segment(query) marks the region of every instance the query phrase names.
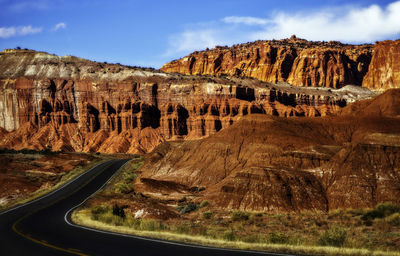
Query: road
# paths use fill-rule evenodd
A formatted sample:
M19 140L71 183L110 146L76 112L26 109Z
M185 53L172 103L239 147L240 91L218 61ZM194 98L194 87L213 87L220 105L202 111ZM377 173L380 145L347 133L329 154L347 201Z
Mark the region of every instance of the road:
M112 256L119 255L188 255L192 256L203 255L286 255L288 254L261 253L249 251L231 250L175 243L107 232L90 229L75 225L71 225L70 210L81 203L87 198L100 189L127 160L111 160L98 165L76 178L57 190L41 198L13 209L0 213L0 255L38 255L42 256L51 255L108 255Z

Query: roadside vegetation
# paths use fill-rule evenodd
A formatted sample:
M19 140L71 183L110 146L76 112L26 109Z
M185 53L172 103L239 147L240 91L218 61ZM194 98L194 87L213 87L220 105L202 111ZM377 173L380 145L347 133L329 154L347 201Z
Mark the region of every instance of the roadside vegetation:
M214 209L209 201L199 204L183 202L175 209L181 214L181 218L162 220L138 218L125 209L123 205L110 205L106 202L76 211L73 215L73 220L80 224L111 231L198 244L231 248L323 255L400 255L400 206L390 203L379 204L374 209L357 209L335 210L328 213L314 212L307 212L280 214L276 214L256 212L247 212L236 210L228 212Z
M108 186L102 191L104 195L111 197L116 196L122 196L131 194L135 194L135 190L133 184L138 176L137 170L142 166L143 162L143 158L138 155L134 155L132 160L126 163L121 169L109 182L110 185Z

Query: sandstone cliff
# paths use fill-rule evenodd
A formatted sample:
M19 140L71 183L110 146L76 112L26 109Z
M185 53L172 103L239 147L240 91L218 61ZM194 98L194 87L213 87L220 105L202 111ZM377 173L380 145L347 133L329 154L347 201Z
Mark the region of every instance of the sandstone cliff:
M285 85L276 85L252 79L202 77L168 74L158 71L90 61L70 56L61 57L45 53L28 50L8 50L0 53L0 126L10 133L4 133L0 141L0 147L44 149L75 151L126 152L130 153L147 152L165 140L170 140L205 137L231 125L242 116L253 113L260 113L278 116L324 116L337 111L351 101L357 100L360 95L344 90L327 90L311 88L298 88Z
M363 86L376 90L383 90L391 88L400 88L400 40L392 41L388 40L388 41L379 42L374 46L374 50L368 72L365 77L363 82Z
M235 45L231 47L218 47L214 49L193 53L181 59L173 61L164 65L161 70L168 72L176 72L184 74L200 74L223 75L246 77L253 77L263 81L274 83L283 82L298 86L311 86L339 88L349 84L362 86L376 90L382 90L399 87L400 72L398 63L400 59L399 54L400 41L387 41L371 45L347 45L336 42L311 42L293 37L289 39L266 41L258 41L251 43Z

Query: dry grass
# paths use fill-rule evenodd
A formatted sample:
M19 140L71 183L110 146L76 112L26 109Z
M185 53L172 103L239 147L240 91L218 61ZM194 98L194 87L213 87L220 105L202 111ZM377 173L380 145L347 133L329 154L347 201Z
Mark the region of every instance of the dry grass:
M400 207L389 203L379 205L374 209L339 209L327 213L316 211L305 211L297 213L285 213L277 214L261 212L253 212L233 211L216 208L211 201L197 202L198 207L189 211L183 211L180 206L184 205L178 202L174 207L177 215L166 217L162 220L148 219L154 217L134 218L135 214L139 211L147 211L158 201L153 198L143 196L134 192L134 187L130 187L133 191L126 190L127 185L132 185L138 173L137 170L143 159L137 158L127 164L113 179L104 190L91 200L86 203L85 208L76 211L73 216L73 220L78 224L106 230L174 241L220 247L240 249L295 253L300 254L327 255L400 255L399 247L400 241ZM115 207L124 209L124 213L112 212ZM185 206L191 203L185 201ZM150 204L143 204L144 200Z
M286 244L254 243L248 243L240 241L229 241L221 239L214 239L206 237L200 235L196 236L183 234L179 234L168 231L158 230L156 231L140 230L135 229L129 226L108 224L91 218L91 212L87 209L82 209L84 210L75 211L72 216L72 220L77 224L97 229L120 233L153 238L190 244L198 244L206 246L246 250L254 250L274 252L281 252L302 254L319 255L375 255L400 256L400 252L378 251L374 251L366 249L342 248L335 247L317 246L292 245Z

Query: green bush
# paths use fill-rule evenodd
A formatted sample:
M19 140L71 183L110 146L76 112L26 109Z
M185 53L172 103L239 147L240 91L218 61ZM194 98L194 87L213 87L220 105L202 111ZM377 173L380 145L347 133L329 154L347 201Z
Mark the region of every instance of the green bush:
M288 242L289 238L288 236L283 233L279 232L270 232L268 236L268 240L270 243L279 244L284 244Z
M133 172L128 171L123 173L123 178L126 184L127 183L131 183L135 181L137 177L137 174Z
M114 191L117 193L128 194L134 191L133 186L134 185L123 183L118 183L114 185Z
M195 211L199 209L199 205L195 203L191 202L188 203L184 205L179 206L178 209L180 213L185 214Z
M390 224L394 226L400 226L400 213L397 212L385 218L385 221Z
M319 245L328 246L332 246L339 247L343 246L347 238L347 230L341 227L335 226L323 232L318 242Z
M207 212L203 212L203 218L206 219L211 219L213 215L213 212L209 211L205 211Z
M200 207L201 208L203 208L209 205L209 201L205 200L201 202Z
M371 221L377 218L383 218L391 215L395 213L400 213L400 206L389 202L385 202L387 203L382 203L377 205L374 209L368 211L362 215L361 219L365 221Z
M376 210L379 212L381 212L384 216L388 216L393 214L394 213L400 212L400 206L396 204L394 204L390 202L386 202L386 203L379 204L376 206Z
M142 161L141 161L131 164L131 169L135 170L140 168L143 164L145 162Z
M125 208L118 206L116 203L113 207L112 214L116 216L118 216L122 218L125 218L126 217L124 209Z
M106 213L110 211L110 208L108 206L104 205L99 205L101 206L96 206L91 209L92 216L93 215L97 215Z
M117 226L121 226L125 224L124 219L125 221L125 219L118 216L112 214L112 213L109 212L104 214L95 215L96 217L95 219L102 222L109 224L111 224Z
M244 220L248 220L250 215L248 215L250 214L242 211L233 211L231 214L231 218L233 221Z

